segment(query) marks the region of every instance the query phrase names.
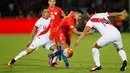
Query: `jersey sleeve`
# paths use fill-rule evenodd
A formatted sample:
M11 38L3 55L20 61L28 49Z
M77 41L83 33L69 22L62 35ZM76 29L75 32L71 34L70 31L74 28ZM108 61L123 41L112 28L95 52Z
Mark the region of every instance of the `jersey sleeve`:
M42 24L40 23L40 19L35 23L35 27L39 28L39 26L40 28Z
M60 15L63 13L62 9L60 8L59 7L58 11Z
M91 21L89 21L86 23L86 27L92 28L94 25Z
M68 25L70 29L74 29L75 28L74 24L75 24L74 20L70 18L67 22Z
M107 11L106 13L102 13L103 16L108 17L109 17L109 15Z

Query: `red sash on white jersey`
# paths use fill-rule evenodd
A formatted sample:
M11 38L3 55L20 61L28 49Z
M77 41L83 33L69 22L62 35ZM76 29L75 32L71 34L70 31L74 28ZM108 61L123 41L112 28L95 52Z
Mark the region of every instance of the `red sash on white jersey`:
M39 36L44 34L48 32L51 27L52 21L51 19L50 22L47 28L38 35Z
M89 20L92 22L98 22L103 21L104 23L104 19L102 18L93 18ZM113 23L109 20L106 21L110 24L111 24Z

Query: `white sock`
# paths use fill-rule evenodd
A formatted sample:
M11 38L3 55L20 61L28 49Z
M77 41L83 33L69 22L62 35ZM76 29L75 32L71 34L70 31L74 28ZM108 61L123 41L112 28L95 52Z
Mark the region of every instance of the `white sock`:
M57 61L57 57L56 55L53 59L52 63L55 63ZM55 49L53 53L57 52L56 51Z
M126 53L124 50L119 50L119 54L124 62L124 60L127 60Z
M96 66L100 66L101 65L100 62L100 54L98 49L97 48L93 48L92 51L93 58L96 65Z
M26 55L27 54L26 50L24 51L23 51L13 59L17 60L22 57Z
M52 63L55 63L57 61L57 57L56 55L53 59Z

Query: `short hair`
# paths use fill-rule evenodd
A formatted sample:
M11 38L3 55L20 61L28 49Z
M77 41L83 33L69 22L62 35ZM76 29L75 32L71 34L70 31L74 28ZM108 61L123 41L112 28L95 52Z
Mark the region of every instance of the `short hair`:
M87 13L90 14L90 15L95 13L96 12L95 8L91 7L88 7L87 9Z
M47 0L49 1L51 0ZM55 0L55 1L56 1L57 0Z
M42 10L47 9L49 8L47 6L43 6Z
M77 12L83 14L83 11L81 10L77 10L74 12Z

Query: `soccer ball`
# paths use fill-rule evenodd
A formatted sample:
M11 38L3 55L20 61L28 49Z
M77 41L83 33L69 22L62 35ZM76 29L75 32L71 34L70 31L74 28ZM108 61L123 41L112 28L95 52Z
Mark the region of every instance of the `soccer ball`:
M63 55L68 58L72 57L73 53L73 50L69 48L68 48L63 51Z

